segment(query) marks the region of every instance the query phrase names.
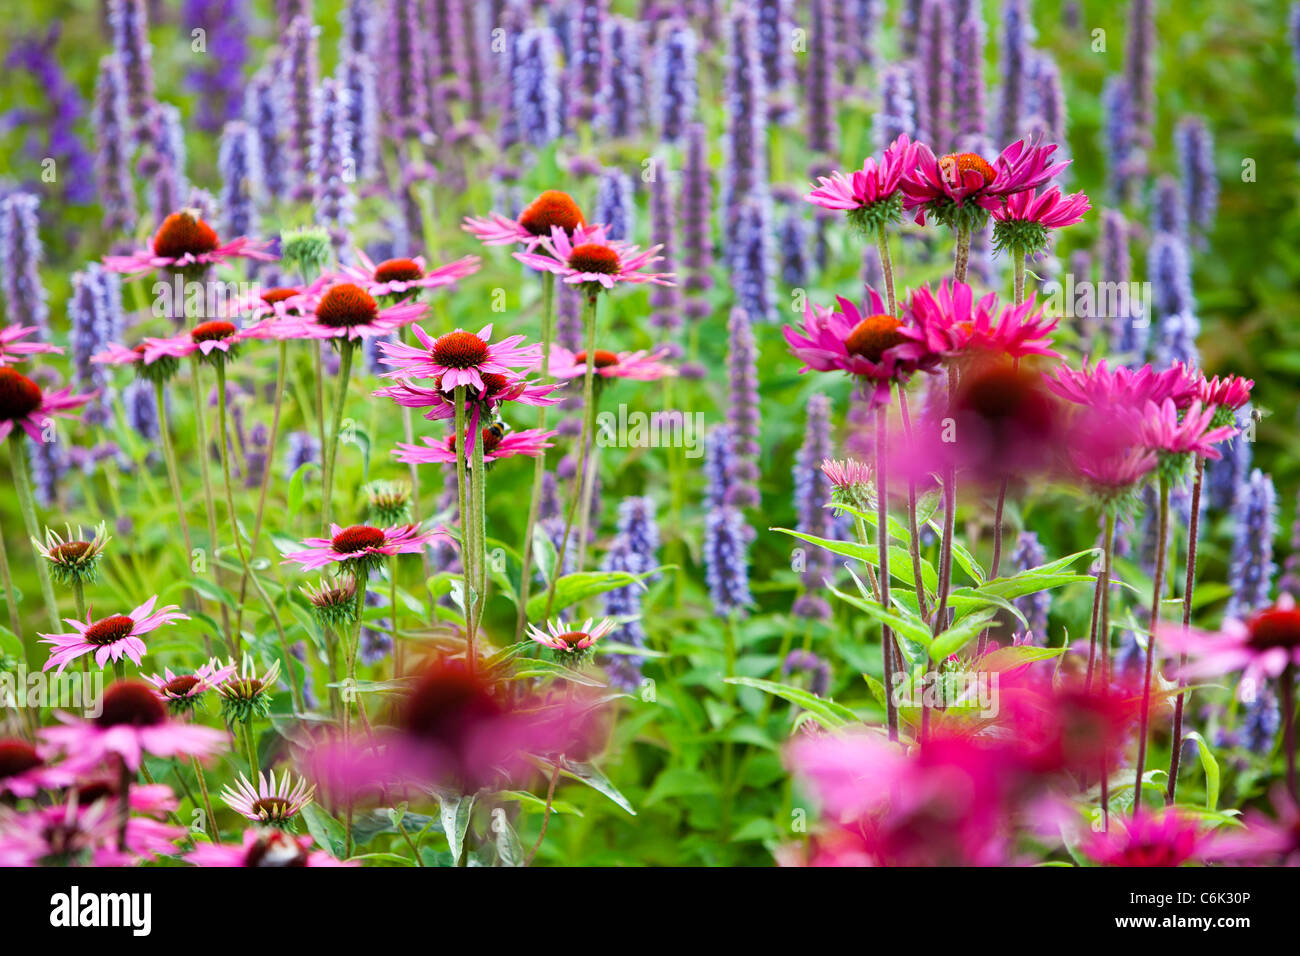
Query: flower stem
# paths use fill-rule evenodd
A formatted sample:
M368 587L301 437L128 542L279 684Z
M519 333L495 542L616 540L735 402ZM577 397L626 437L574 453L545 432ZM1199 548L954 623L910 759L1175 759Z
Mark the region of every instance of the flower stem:
M185 514L185 506L181 491L175 452L170 433L170 427L166 410L164 384L160 379L154 382L155 390L155 400L159 417L159 432L172 495L176 506L178 519L185 547L184 567L189 568L193 558L193 548L189 526Z
M11 631L22 645L22 638L21 617L18 612L18 602L12 579L7 553L2 534L0 532L0 581L3 585L8 611ZM26 649L24 644L24 657L26 660Z
M886 290L887 304L890 316L897 316L897 306L892 262L887 239L885 223L882 221L877 224L877 243L878 253Z
M1107 671L1109 642L1108 623L1109 584L1115 525L1115 513L1108 507L1104 520L1102 568L1096 580L1090 631L1089 657L1085 680L1085 693L1091 690L1098 645L1102 646L1102 660L1101 679L1103 688L1107 687L1109 678Z
M915 479L909 471L908 480L908 516L912 565L920 615L923 619L928 616L928 601L922 573L922 566L917 518L917 496ZM905 440L911 447L913 435L908 402L904 388L900 386L898 391L900 414Z
M192 394L197 432L198 456L204 496L209 536L209 554L214 579L219 586L221 576L217 559L218 543L214 500L211 480L206 422L200 384L198 353L191 360L191 374ZM237 657L236 643L232 633L229 611L225 602L219 602L224 636L232 658ZM221 439L223 446L226 439L224 430Z
M488 579L486 541L486 469L484 459L484 443L481 435L475 435L472 455L471 490L473 494L473 527L477 560L476 595L473 633L476 638L481 626L488 596L487 585Z
M966 283L972 234L970 225L959 226L957 230L953 277L955 281Z
M278 345L278 354L275 393L272 418L267 447L260 484L257 508L249 546L250 555L256 555L265 513L265 506L271 473L275 456L282 410L283 396L286 386L287 342L281 341ZM249 575L247 570L241 578L235 625L236 632L240 630L244 600L246 596Z
M1147 735L1149 723L1151 690L1156 652L1160 602L1163 590L1168 531L1169 489L1169 480L1162 475L1159 481L1159 504L1157 542L1152 600L1149 622L1146 661L1139 732L1138 753L1135 767L1133 812L1135 816L1141 807L1141 791L1147 746Z
M219 423L221 435L220 448L226 504L232 533L243 572L244 581L251 581L266 607L279 639L295 707L299 713L304 713L306 709L286 635L274 603L252 570L239 527L233 497L231 472L227 440L228 428L227 395L225 365L224 359L218 358L215 364L218 397Z
M953 542L955 527L956 495L956 475L954 463L949 462L945 468L942 482L945 513L941 545L938 590L932 628L934 635L941 633L947 626L947 603L951 587ZM957 388L958 372L955 366L950 364L947 373L948 405L950 415L954 404Z
M584 378L584 399L582 428L579 441L579 459L574 479L565 527L557 557L557 572L548 584L547 601L543 619L549 619L554 600L556 582L560 576L559 570L563 568L569 540L582 492L587 464L591 428L594 421L594 373L596 325L598 293L588 293L584 310L587 346L587 360ZM588 522L584 514L580 521L580 533L584 538Z
M545 838L552 809L554 795L560 773L560 763L563 759L562 755L555 764L549 781L542 824L537 840L525 861L525 866L530 866Z
M459 385L454 388L453 400L455 408L455 446L457 454L457 481L459 512L462 573L462 607L465 619L467 665L472 672L475 668L474 639L471 588L473 572L474 546L470 531L470 516L466 480L465 443L466 439L465 386Z
M199 787L204 809L212 830L212 838L214 843L219 843L221 839L220 833L215 814L213 810L204 772L197 759L191 755L189 759Z
M338 387L335 402L332 429L326 452L326 462L323 475L324 480L323 495L323 525L328 528L332 519L332 502L339 440L354 354L357 347L356 343L349 339L344 339L340 349L340 367L338 375Z
M1300 788L1297 784L1297 774L1296 755L1297 751L1296 730L1295 685L1296 679L1295 666L1292 661L1288 661L1279 677L1279 693L1283 724L1283 744L1286 755L1287 777L1286 783L1289 794L1293 802L1300 802Z
M1188 530L1187 562L1183 602L1183 612L1182 623L1185 630L1190 628L1194 591L1199 529L1199 515L1205 464L1204 456L1197 454L1195 458L1195 475L1193 483ZM1186 694L1180 692L1176 697L1172 731L1170 764L1166 798L1167 805L1175 801L1183 736L1183 718ZM1187 686L1181 672L1187 662L1185 651L1180 657L1180 673L1178 678L1179 688Z
M521 638L527 618L526 607L531 586L532 558L532 540L540 506L540 499L545 469L546 450L542 448L535 459L533 479L528 516L525 524L521 563L521 577L516 628L516 641ZM546 382L549 378L549 360L550 356L554 306L554 273L542 272L541 381ZM544 432L547 418L547 405L538 405L538 430ZM558 568L552 572L552 576L558 572Z
M876 408L875 437L875 458L877 510L877 527L880 603L887 613L890 608L890 579L888 545L888 522L886 432L887 422L885 405ZM894 684L893 637L889 625L882 622L882 652L888 734L891 741L898 741L899 726Z
M20 507L29 538L35 543L40 540L40 531L23 442L26 433L16 427L10 434L10 450L15 489L18 495ZM57 603L46 561L37 553L35 557L35 564L46 609L54 632L58 632L60 628Z

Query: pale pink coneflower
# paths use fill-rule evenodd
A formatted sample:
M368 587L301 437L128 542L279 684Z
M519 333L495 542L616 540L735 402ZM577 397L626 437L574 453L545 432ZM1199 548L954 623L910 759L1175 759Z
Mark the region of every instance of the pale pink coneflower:
M516 252L513 257L538 270L554 273L566 284L581 286L589 293L597 289L612 290L618 283L674 285L672 274L642 272L642 267L662 259L657 254L663 246L657 245L643 251L623 241L608 239L603 226L594 226L574 232L572 237L562 229L554 228L551 237L545 245L549 255L532 252Z
M483 460L485 465L501 459L518 456L537 457L546 448L553 447L548 440L556 435L556 431L545 431L538 429L529 429L512 432L503 432L493 425L480 430L483 446ZM423 437L424 447L414 444L398 442L393 455L398 461L410 464L455 464L457 460L456 437L454 433L443 439ZM466 458L467 464L471 455L467 451ZM470 453L474 443L470 442Z
M166 269L186 271L205 269L213 265L222 265L237 257L260 261L273 261L278 257L268 251L269 241L241 237L222 244L214 229L200 218L196 210L187 209L168 215L151 241L150 248L127 255L106 256L104 266L111 271L135 276L156 269Z
M248 778L241 774L237 780L234 788L224 787L221 796L228 806L249 820L266 825L278 827L287 827L295 816L313 800L316 788L300 776L295 783L290 773L284 771L278 782L273 769L268 776L259 772L256 787Z
M571 196L559 190L546 190L522 211L516 220L494 212L485 218L466 217L462 227L488 246L509 245L523 245L530 252L552 236L552 230L557 228L571 234L586 225L583 214Z
M26 360L33 354L62 354L64 350L60 346L39 342L25 342L21 340L38 330L37 326L23 326L16 324L11 324L0 330L0 366Z
M478 271L481 261L478 256L468 256L430 270L423 257L388 259L376 264L359 248L355 253L358 265L343 265L339 271L342 277L363 287L373 296L405 296L409 293L418 294L421 290L438 288L452 284Z
M69 417L72 411L83 406L98 396L99 391L75 396L69 386L49 393L31 379L8 366L0 367L0 440L7 439L15 427L22 428L35 442L45 442L45 431L54 416Z
M346 528L331 523L329 538L308 538L303 540L304 549L286 553L282 563L296 563L304 570L313 570L336 564L346 567L364 566L368 567L389 557L401 554L419 554L432 543L448 537L441 531L421 532L417 524L405 524L382 528L365 525L354 525Z
M156 595L126 615L119 614L92 621L88 610L85 623L74 619L64 619L74 629L71 633L41 634L42 643L50 644L53 649L43 668L48 670L56 666L61 674L68 663L86 654L93 654L97 665L102 668L111 660L115 662L125 657L139 665L146 648L141 636L155 630L164 624L190 619L173 604L154 610L157 599Z

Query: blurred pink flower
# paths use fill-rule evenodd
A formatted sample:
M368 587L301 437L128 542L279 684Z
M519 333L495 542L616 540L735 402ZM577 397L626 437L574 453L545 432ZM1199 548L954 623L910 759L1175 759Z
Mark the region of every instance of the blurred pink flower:
M15 427L20 427L37 443L46 441L45 429L53 416L68 417L73 410L83 406L99 395L99 391L74 396L70 387L47 393L32 380L8 366L0 366L0 440L7 439Z
M597 349L594 354L594 374L604 378L624 378L642 381L650 381L677 374L677 370L661 361L669 352L664 348L649 353L645 350L617 352ZM584 376L587 364L587 351L572 352L562 346L553 345L550 354L549 375L558 379L574 379Z
M325 851L313 849L313 841L309 835L298 836L281 830L250 827L243 832L241 845L198 843L185 857L186 861L196 866L217 867L324 867L361 866L360 861L339 861Z
M1181 673L1189 679L1215 677L1242 670L1239 694L1249 696L1266 678L1279 678L1288 665L1300 670L1300 611L1292 594L1281 593L1274 605L1255 612L1245 620L1226 619L1216 634L1169 624L1160 628L1160 639L1169 650L1188 655L1191 660Z
M1080 844L1080 851L1099 865L1117 867L1173 867L1202 860L1210 846L1210 836L1198 819L1182 810L1172 807L1156 811L1140 810L1133 816L1111 815L1109 831L1089 832Z
M33 354L62 354L64 350L60 347L40 342L26 342L20 341L39 329L35 326L23 326L16 324L11 324L0 330L0 366L19 361L24 361Z

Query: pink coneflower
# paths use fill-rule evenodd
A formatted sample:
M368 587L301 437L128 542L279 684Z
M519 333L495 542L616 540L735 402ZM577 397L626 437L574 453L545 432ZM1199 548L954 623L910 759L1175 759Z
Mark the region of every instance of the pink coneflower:
M233 662L225 666L213 658L192 673L175 674L170 668L166 668L163 675L145 676L145 680L156 688L158 694L167 704L173 714L190 711L204 692L215 689L234 675L237 669Z
M1237 428L1230 426L1213 427L1216 410L1213 406L1203 407L1198 399L1181 414L1172 399L1167 398L1159 404L1150 401L1146 403L1141 420L1140 439L1143 445L1164 455L1184 456L1192 453L1216 460L1222 457L1216 445L1237 433Z
M1143 407L1148 402L1162 403L1166 399L1172 399L1176 405L1184 405L1191 401L1196 391L1196 381L1184 366L1177 364L1166 370L1158 372L1148 363L1135 371L1119 365L1111 370L1104 359L1092 366L1086 365L1077 371L1062 364L1050 373L1044 373L1048 388L1066 400L1082 405L1123 407L1130 410Z
M62 673L68 663L83 655L93 653L97 666L102 668L109 660L118 661L125 657L139 665L146 648L141 636L165 624L190 619L173 604L154 610L157 599L156 595L127 615L115 615L92 622L89 610L85 623L72 619L64 620L75 629L72 633L41 634L42 642L54 647L42 670L58 666L58 673Z
M641 381L651 381L678 374L677 370L661 361L669 352L665 349L616 352L600 349L594 352L593 370L595 375L605 378L624 378ZM573 379L584 376L588 360L586 351L573 352L559 345L553 345L550 354L549 373L551 377L559 379Z
M123 256L106 256L104 266L114 272L135 275L155 269L172 269L186 271L198 271L214 265L221 265L236 257L262 261L273 261L278 257L267 251L271 242L241 237L222 244L215 231L199 217L197 211L186 209L169 215L159 228L152 241L150 249Z
M516 259L534 268L560 276L566 284L582 286L588 293L598 288L609 290L621 282L636 284L649 283L666 286L674 285L672 274L640 272L645 265L661 260L657 253L663 246L657 245L643 251L622 241L609 240L602 225L578 230L573 236L556 227L546 245L551 256L526 251L513 253Z
M874 157L866 158L861 169L848 175L835 171L828 177L818 177L818 186L803 198L807 201L822 208L845 211L854 224L865 230L898 218L900 211L899 194L902 178L916 168L919 146L903 134L887 148L879 161Z
M1034 255L1047 247L1049 230L1064 228L1082 221L1083 213L1091 209L1087 195L1081 192L1062 197L1060 186L1054 186L1041 194L1031 189L1009 195L1003 204L995 204L989 209L994 220L994 245L997 250L1020 254Z
M325 867L360 866L358 861L343 862L336 859L327 852L313 849L313 841L309 835L297 836L276 829L249 828L244 831L241 845L198 843L185 858L191 865L212 867Z
M504 433L494 426L487 426L480 431L483 444L483 461L487 464L497 460L516 456L537 457L544 449L552 446L548 439L556 436L557 432L532 429ZM428 437L420 439L426 447L405 443L397 443L394 455L398 461L416 464L447 463L455 464L457 460L456 447L456 435L452 434L441 440Z
M166 381L174 375L180 366L177 359L163 352L155 351L153 359L147 359L145 353L147 347L145 341L133 347L129 347L116 343L109 343L104 350L93 355L91 359L92 363L133 367L138 377L153 382Z
M958 355L1002 355L1014 360L1033 355L1060 358L1059 354L1050 348L1052 334L1058 326L1058 319L1049 319L1031 298L1020 306L1008 305L999 309L996 293L988 293L977 301L971 287L965 283L944 279L936 294L926 285L912 293L907 307L918 327L929 331L929 345L933 350Z
M1132 817L1112 817L1108 832L1089 832L1079 847L1084 854L1100 865L1116 867L1173 867L1202 860L1210 846L1210 834L1203 830L1198 819L1172 807L1157 811L1140 810Z
M538 364L540 346L522 346L523 335L509 336L495 343L491 342L493 324L487 324L477 334L459 329L434 338L417 325L412 330L421 347L386 342L380 343L381 363L395 369L383 375L390 378L433 378L444 392L451 394L457 386L465 386L482 396L489 389L485 374L507 375L516 370L530 368Z
M103 693L100 715L87 721L59 712L55 714L64 726L43 728L38 735L63 752L71 769L90 768L111 757L119 757L129 770L138 772L144 752L161 757L188 756L205 756L216 752L226 745L228 738L224 732L195 724L188 724L169 720L165 705L151 686L138 680L117 680Z
M1132 490L1159 464L1158 454L1140 443L1139 423L1135 422L1132 410L1122 405L1086 406L1077 411L1068 427L1067 439L1064 444L1070 470L1089 487L1090 491L1105 501L1115 502ZM1045 382L1050 386L1052 379Z
M75 774L61 767L49 764L41 750L24 740L16 738L0 738L0 795L8 793L20 798L33 798L39 790L66 787L76 779Z
M164 338L148 337L142 342L144 363L151 364L167 358L179 360L198 352L203 359L220 359L232 357L238 345L247 339L258 337L225 320L213 320L198 324L187 332Z
M176 842L186 836L186 829L144 817L132 816L127 820L124 849L118 849L120 811L114 798L83 802L76 800L19 813L0 805L0 866L30 867L43 866L127 866L142 858L174 854Z
M404 301L381 308L369 291L352 282L339 282L334 277L326 276L319 280L294 303L303 313L260 323L257 328L260 335L271 338L341 339L354 340L387 336L421 318L427 309L426 305L417 301Z
M904 210L916 210L915 221L924 226L927 212L949 226L982 222L987 212L997 208L1004 197L1042 186L1066 167L1070 161L1054 163L1050 160L1057 145L1040 146L1037 141L1029 143L1022 139L1007 146L992 165L976 153L954 153L936 158L928 146L919 143L916 169L905 176L902 182Z
M266 321L301 316L304 312L307 305L304 290L296 287L283 286L264 289L255 288L238 297L227 305L225 311L226 317L245 317L252 325Z
M0 366L19 361L25 361L30 355L46 353L63 354L63 349L57 346L40 342L23 342L22 339L38 330L37 326L23 326L16 324L11 324L0 330Z
M838 311L809 304L802 328L785 327L784 334L793 354L806 364L800 371L843 371L856 377L862 386L863 393L873 408L888 403L892 384L904 384L917 370L930 371L938 365L943 355L930 344L939 332L928 325L930 317L927 313L910 314L901 320L888 314L879 293L869 289L871 312L866 314L851 300L838 297Z
M561 619L555 619L547 622L545 631L529 623L526 632L527 636L538 644L566 655L575 655L588 650L604 636L614 630L617 625L613 619L605 618L593 627L593 619L589 618L580 626L570 626Z
M547 190L542 193L514 220L493 212L486 218L465 217L463 228L488 246L523 244L529 252L551 237L553 228L571 234L585 226L583 214L571 196L558 190Z
M428 271L424 257L387 259L376 265L359 248L355 254L360 265L344 265L340 273L348 280L364 287L373 296L403 296L424 289L432 289L452 284L478 271L481 261L478 256L468 256Z
M1243 672L1239 692L1245 697L1265 679L1280 677L1288 666L1300 669L1300 613L1292 594L1282 593L1274 605L1256 612L1245 620L1226 619L1217 634L1170 625L1161 626L1160 636L1172 650L1186 654L1192 659L1182 672L1189 679L1221 676L1239 670Z
M416 524L405 524L382 528L365 525L356 525L344 528L336 524L330 524L330 538L308 538L304 540L305 549L287 553L282 563L296 563L304 570L312 570L338 564L344 567L368 566L387 557L402 554L419 554L432 543L447 537L442 531L421 532Z
M68 417L68 413L83 406L98 396L99 391L74 396L70 387L47 393L32 380L10 367L0 367L0 440L7 438L16 426L22 428L35 442L44 442L44 431L52 416Z
M491 413L506 402L537 406L558 404L564 397L556 393L563 388L563 383L542 384L529 381L522 376L487 373L482 375L485 388L481 394L466 395L466 408L472 410L472 406L479 405L482 413ZM429 420L442 420L455 418L455 406L452 397L436 382L433 388L418 386L408 381L400 381L396 384L373 391L372 395L390 398L399 406L426 409L424 417Z
M224 787L221 795L226 804L246 818L255 822L282 828L288 826L293 818L313 800L316 788L300 777L294 782L290 773L283 773L278 783L273 769L268 777L259 773L256 787L248 778L241 774L236 782L235 788Z

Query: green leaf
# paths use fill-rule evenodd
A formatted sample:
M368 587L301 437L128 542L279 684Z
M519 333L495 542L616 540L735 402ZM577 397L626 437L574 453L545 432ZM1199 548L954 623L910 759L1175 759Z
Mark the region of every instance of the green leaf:
M819 697L803 689L762 679L749 677L726 677L726 683L751 687L767 692L804 708L821 724L828 729L835 730L852 723L859 722L860 718L848 708L833 701Z
M1184 734L1184 740L1193 740L1197 742L1198 757L1206 778L1206 805L1209 810L1216 810L1220 789L1220 771L1218 762L1204 737L1199 732L1191 731Z
M908 619L884 610L878 604L851 596L833 587L828 586L831 593L875 618L883 623L887 624L901 635L925 647L929 647L931 640L931 631L920 619Z
M585 784L608 798L617 805L631 815L636 816L636 812L625 796L595 767L589 763L564 760L558 766L562 774ZM534 762L548 772L556 769L557 763L553 758L533 755Z
M435 795L440 803L440 819L443 831L447 837L453 859L459 860L470 821L475 795L463 796L447 790L436 790Z
M516 680L538 677L553 677L584 686L597 687L606 686L604 682L551 660L526 658L519 661L516 669L508 675L509 679Z
M300 811L309 832L318 844L329 851L335 858L342 859L345 851L346 839L344 826L317 804L309 803Z
M551 605L552 613L595 596L621 587L634 586L644 589L643 580L675 566L662 566L637 575L619 571L579 572L562 576L555 583L554 599ZM526 610L528 619L535 621L547 611L547 593L543 591L530 597Z
M557 550L542 522L538 522L533 529L532 545L533 563L540 574L544 583L549 584L554 574L558 560Z
M1014 645L1006 647L1002 647L983 657L980 663L981 669L989 671L1005 671L1039 661L1061 656L1068 649L1064 647L1047 648L1025 645Z
M522 867L525 862L525 854L517 834L502 810L494 814L492 826L496 834L496 847L499 861L503 867Z
M860 543L819 537L780 527L773 527L768 530L786 534L823 548L837 554L874 565L877 559L877 549L873 546L864 545Z
M996 616L996 612L987 611L972 614L935 637L929 648L930 658L938 663L957 652L984 630L990 621Z

